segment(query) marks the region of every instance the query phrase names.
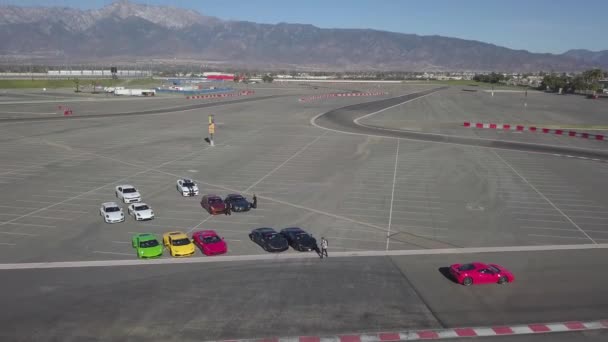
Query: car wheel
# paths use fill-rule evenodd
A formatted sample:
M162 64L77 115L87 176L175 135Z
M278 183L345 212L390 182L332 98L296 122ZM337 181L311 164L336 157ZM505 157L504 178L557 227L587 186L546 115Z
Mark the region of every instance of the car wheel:
M498 284L503 284L508 283L508 278L505 276L501 276L498 281Z
M464 277L462 284L465 286L469 286L473 284L473 279L470 277L466 277L465 279Z

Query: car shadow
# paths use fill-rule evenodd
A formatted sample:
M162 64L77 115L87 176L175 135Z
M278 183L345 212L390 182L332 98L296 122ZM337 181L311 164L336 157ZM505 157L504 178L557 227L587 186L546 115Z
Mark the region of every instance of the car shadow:
M449 267L439 267L438 270L442 275L453 283L457 284L456 280L451 276Z

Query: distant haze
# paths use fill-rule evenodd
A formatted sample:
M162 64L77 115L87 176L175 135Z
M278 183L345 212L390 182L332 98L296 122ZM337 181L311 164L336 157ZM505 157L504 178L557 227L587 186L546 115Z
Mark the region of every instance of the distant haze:
M269 68L307 68L341 70L480 71L576 71L593 67L608 67L608 51L593 52L585 50L573 50L561 55L532 53L521 50L514 50L482 42L437 36L423 36L365 29L325 29L303 24L262 24L240 21L229 21L202 15L192 10L137 4L121 0L100 9L88 10L53 7L0 7L0 59L64 61L85 61L90 60L111 62L138 59L170 59L198 61L212 60L234 65Z

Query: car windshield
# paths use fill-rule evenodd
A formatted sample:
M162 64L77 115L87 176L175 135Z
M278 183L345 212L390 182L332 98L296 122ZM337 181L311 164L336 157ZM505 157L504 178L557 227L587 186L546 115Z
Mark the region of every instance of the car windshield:
M108 207L104 210L107 212L119 212L120 210L120 208L118 207Z
M126 193L135 193L136 191L136 189L134 188L123 188L123 191L121 192Z
M500 270L497 268L493 266L489 266L488 269L490 271L494 273L500 273Z
M463 264L465 265L461 265L459 268L460 271L469 271L475 269L475 266L472 264Z
M273 239L277 238L278 234L276 233L268 233L264 235L264 238L267 239Z
M245 199L241 196L234 196L230 198L230 200L235 201L240 201Z
M308 234L304 233L300 233L296 235L296 239L298 240L308 238L309 236Z
M212 204L219 204L223 203L221 199L217 198L211 198L210 200L209 198L209 203Z
M144 241L140 242L140 247L143 248L148 248L158 246L159 244L157 240L147 240L149 241Z
M194 187L195 185L194 183L190 182L184 182L183 185L185 187Z
M138 205L140 206L136 206L133 208L137 211L147 210L150 208L146 205Z
M203 237L203 242L206 243L216 243L221 241L221 239L217 236L205 236L207 237Z
M178 246L190 244L190 240L187 238L181 238L183 239L172 240L172 244L176 246Z

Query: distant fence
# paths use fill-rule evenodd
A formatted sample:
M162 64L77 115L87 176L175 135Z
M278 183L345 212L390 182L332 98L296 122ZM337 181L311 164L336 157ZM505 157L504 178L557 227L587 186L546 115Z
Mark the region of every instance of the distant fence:
M226 88L204 89L182 90L173 89L161 88L156 88L156 91L160 93L168 93L181 94L190 95L205 94L222 93L231 92L235 90L232 88Z

